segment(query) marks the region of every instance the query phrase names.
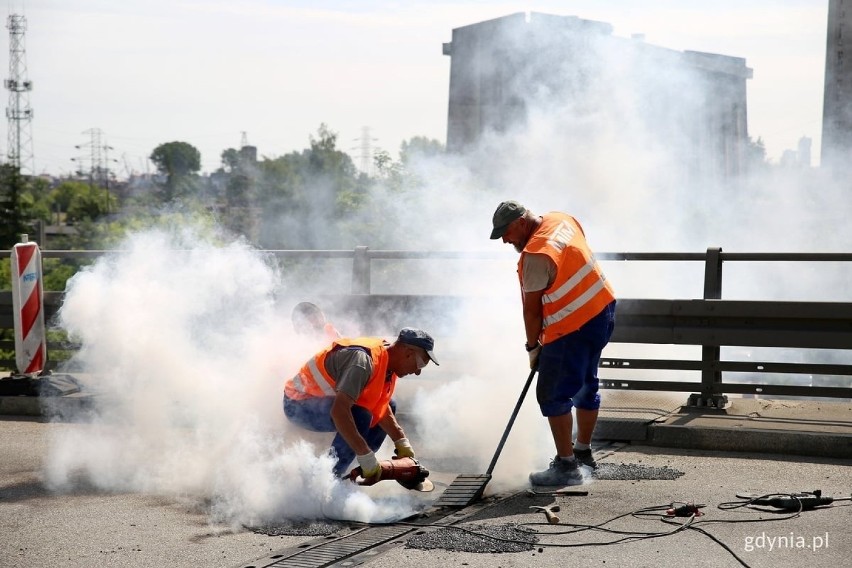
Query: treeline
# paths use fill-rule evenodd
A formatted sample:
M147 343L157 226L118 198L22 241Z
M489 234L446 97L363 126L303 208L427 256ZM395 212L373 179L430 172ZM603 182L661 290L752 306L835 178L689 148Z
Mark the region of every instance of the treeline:
M242 238L261 249L321 249L348 248L367 243L374 247L391 246L381 228L381 219L376 219L371 202L416 190L421 182L409 166L419 158L444 154L441 142L418 136L402 144L396 160L383 150L375 154L371 175L359 171L348 154L338 148L338 135L324 124L309 139L308 148L278 157L257 157L251 148L226 148L221 153L221 167L209 175L200 176L201 154L193 145L179 140L164 143L151 150L150 159L158 171L155 175L136 176L120 183L95 170L88 177L53 181L43 178L22 176L16 167L6 163L0 167L0 249L11 249L25 232L34 241L47 234L46 249L108 249L117 245L128 231L163 224L191 223L226 231L223 238ZM77 262L45 259L45 289L62 290L66 279L80 268ZM9 289L9 260L0 259L0 289Z
M64 179L56 183L42 178L22 176L13 165L0 165L0 249L10 249L23 233L39 235L39 225L72 228L51 233L48 249L76 249L109 248L127 231L171 216L190 217L215 223L261 248L274 249L329 248L355 246L353 229L339 226L359 213L375 192L403 192L415 189L419 181L407 168L415 157L443 154L443 144L420 136L403 143L397 160L382 150L375 155L371 176L359 171L348 154L337 148L337 134L323 124L309 139L309 147L278 157L256 157L249 148L227 148L221 152L221 167L209 175L201 176L201 153L191 144L181 141L166 142L153 149L149 158L156 167L157 175L137 176L121 183L94 171L86 178Z

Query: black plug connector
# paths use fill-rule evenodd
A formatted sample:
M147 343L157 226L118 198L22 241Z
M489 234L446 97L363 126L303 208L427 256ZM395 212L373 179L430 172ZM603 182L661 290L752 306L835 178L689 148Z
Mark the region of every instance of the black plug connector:
M700 516L704 514L698 509L704 505L697 505L690 503L675 507L673 503L671 508L666 510L666 515L670 516L679 517Z

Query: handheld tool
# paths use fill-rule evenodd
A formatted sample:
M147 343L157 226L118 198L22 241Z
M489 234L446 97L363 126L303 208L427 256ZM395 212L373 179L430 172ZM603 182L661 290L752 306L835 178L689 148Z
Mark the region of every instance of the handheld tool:
M362 468L358 466L351 470L349 474L343 476L342 479L346 479L364 486L373 485L379 481L394 480L407 489L411 490L428 491L432 489L433 485L427 478L430 472L415 459L408 457L394 457L393 459L380 461L379 464L381 471L378 478L364 479L362 475Z
M541 510L545 515L547 519L550 524L558 524L560 521L559 517L554 513L560 511L560 506L555 505L550 507L544 506L530 506L530 509Z
M752 493L738 493L737 497L746 499L750 499L750 505L770 506L787 511L791 511L808 510L817 507L831 504L835 501L844 500L852 500L852 498L841 498L823 497L821 490L817 490L810 492L805 492L786 494L775 494L759 495Z

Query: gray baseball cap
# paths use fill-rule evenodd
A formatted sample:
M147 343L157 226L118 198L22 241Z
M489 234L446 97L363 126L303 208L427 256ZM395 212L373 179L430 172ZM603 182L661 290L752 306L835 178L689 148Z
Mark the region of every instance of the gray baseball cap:
M498 239L502 237L510 224L517 219L523 216L526 211L525 207L516 201L511 200L500 203L493 216L493 229L491 233L490 239Z
M422 330L414 328L406 327L401 330L398 337L398 341L403 343L424 349L431 360L437 365L440 365L433 354L434 344L434 340L429 334Z

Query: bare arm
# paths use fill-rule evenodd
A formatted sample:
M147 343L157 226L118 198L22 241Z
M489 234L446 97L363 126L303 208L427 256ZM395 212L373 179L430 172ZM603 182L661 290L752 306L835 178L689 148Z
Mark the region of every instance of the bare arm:
M391 408L388 407L387 412L383 418L379 421L378 425L387 433L391 440L395 442L400 439L406 437L404 432L400 425L399 425Z
M357 455L363 455L371 452L367 443L357 430L352 413L352 407L355 401L348 394L341 392L337 392L331 410L331 417L338 432Z
M522 281L523 313L526 336L526 346L531 347L537 344L544 326L543 321L543 294L551 285L555 276L556 267L552 260L545 254L529 253L524 255Z
M533 346L538 342L543 327L542 304L542 297L545 290L537 290L539 291L523 292L523 313L526 335L526 346Z

